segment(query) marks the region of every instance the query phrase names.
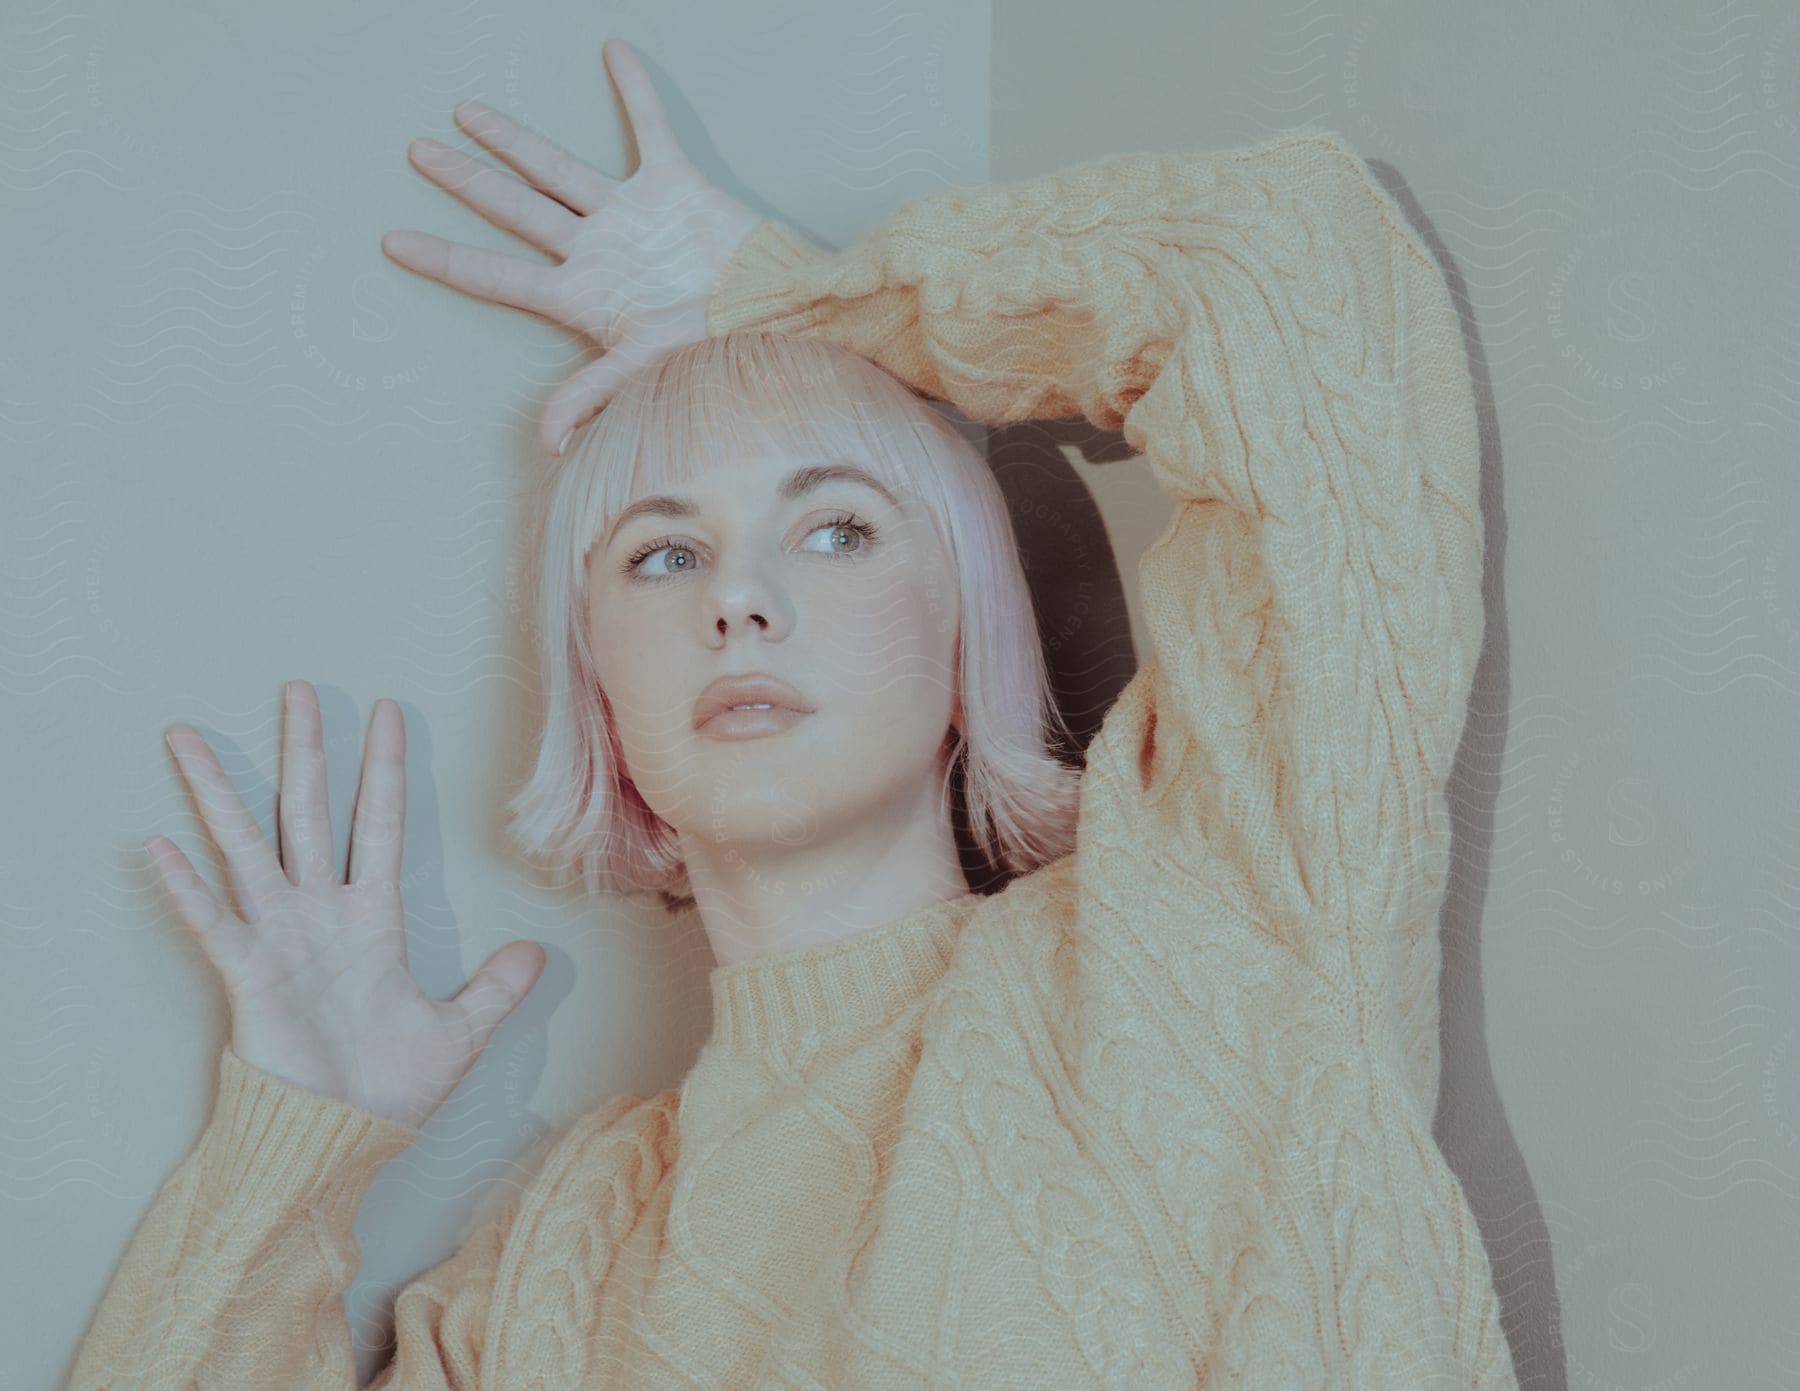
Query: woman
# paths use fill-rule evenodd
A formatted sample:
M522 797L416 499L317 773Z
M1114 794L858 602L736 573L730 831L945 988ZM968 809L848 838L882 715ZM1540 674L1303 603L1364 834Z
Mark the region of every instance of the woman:
M724 199L683 160L640 64L616 41L606 51L640 141L641 169L616 185L483 110L458 119L528 185L426 150L420 166L500 224L564 258L549 269L412 234L390 234L388 254L433 279L585 329L609 351L553 395L543 423L548 446L604 408L559 475L546 534L543 626L553 680L544 757L516 808L523 841L581 861L591 886L693 898L714 948L712 1036L679 1089L612 1100L561 1136L530 1186L396 1300L396 1354L377 1387L1515 1386L1476 1222L1430 1134L1437 1084L1436 929L1450 837L1444 793L1482 633L1476 428L1458 318L1443 278L1391 199L1331 132L1297 131L1243 150L1099 159L1010 187L958 186L910 201L845 252L828 252ZM231 988L234 1021L212 1122L133 1238L83 1347L72 1385L348 1387L353 1367L339 1297L358 1260L351 1223L373 1174L411 1141L542 967L531 943L496 952L454 1001L423 998L399 956L400 721L384 701L371 722L348 884L330 873L313 697L297 682L284 742L283 870L197 742L183 759L255 915L230 916L165 843L163 873ZM1080 414L1141 450L1176 511L1141 566L1153 651L1086 751L1073 850L1064 851L1068 791L1044 745L1049 719L1003 513L920 403L864 374L849 354L988 423ZM1012 879L996 894L972 893L950 853L945 782L961 767L975 836ZM717 683L756 670L776 684Z

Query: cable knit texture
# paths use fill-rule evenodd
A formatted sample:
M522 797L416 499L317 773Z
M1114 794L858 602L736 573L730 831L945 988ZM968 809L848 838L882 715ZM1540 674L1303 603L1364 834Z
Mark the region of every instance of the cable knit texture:
M1152 648L1087 750L1077 850L987 898L969 894L838 942L713 969L713 1031L679 1090L614 1099L562 1133L523 1192L397 1297L395 1358L374 1384L386 1388L1246 1388L1515 1388L1489 1265L1471 1209L1431 1135L1438 1083L1438 915L1448 866L1447 783L1482 635L1478 448L1470 373L1450 288L1398 207L1336 133L1305 127L1239 150L1110 156L1009 185L955 185L909 201L846 250L826 250L774 221L758 225L723 272L708 326L823 335L987 423L1076 416L1124 433L1175 504L1139 575ZM354 1370L341 1296L359 1264L352 1223L369 1181L415 1133L264 1074L225 1049L213 1118L135 1233L80 1352L74 1388L349 1388Z

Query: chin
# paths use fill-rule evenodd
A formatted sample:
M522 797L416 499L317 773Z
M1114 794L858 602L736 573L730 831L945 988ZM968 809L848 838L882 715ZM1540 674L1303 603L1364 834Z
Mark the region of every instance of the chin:
M753 859L766 850L794 850L820 844L822 820L797 808L780 814L744 817L740 819L724 817L706 827L702 839L717 846L733 848Z
M822 828L832 823L832 806L816 797L817 784L787 776L770 777L764 769L757 786L733 780L715 784L704 806L696 808L699 828L704 836L715 841L770 842L791 845L817 840Z

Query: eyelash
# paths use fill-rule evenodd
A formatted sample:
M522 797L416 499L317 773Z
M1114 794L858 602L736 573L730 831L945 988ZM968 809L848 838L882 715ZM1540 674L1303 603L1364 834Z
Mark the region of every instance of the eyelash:
M659 575L639 573L638 568L645 559L663 548L677 545L681 538L674 536L665 536L641 545L619 567L624 574L643 582L655 583L678 578L675 573ZM880 533L876 525L848 512L843 512L812 528L808 533L827 528L844 528L857 532L864 538L865 547L874 543ZM852 552L834 552L838 556L847 559L857 557L863 552L859 550Z

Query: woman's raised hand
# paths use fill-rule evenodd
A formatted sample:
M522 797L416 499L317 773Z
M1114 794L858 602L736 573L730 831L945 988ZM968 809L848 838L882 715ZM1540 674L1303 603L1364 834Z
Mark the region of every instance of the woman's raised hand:
M418 1129L479 1058L494 1030L535 985L547 958L538 944L517 940L493 953L457 995L443 1002L425 995L408 971L399 880L405 805L403 716L394 701L375 702L352 817L348 872L340 877L334 864L319 703L309 682L293 681L284 701L277 815L278 858L203 738L186 725L171 725L166 735L212 840L221 849L238 914L222 905L174 843L156 836L144 842L186 925L223 978L231 1008L232 1047L244 1060L286 1082Z
M601 347L605 355L574 372L549 396L540 425L540 439L548 451L560 454L567 434L597 415L632 371L673 349L706 336L706 305L722 267L761 217L714 186L684 157L650 78L635 52L615 38L602 46L606 64L622 95L639 149L639 169L622 182L607 177L481 103L466 100L455 109L455 121L466 134L517 172L521 179L429 139L414 140L408 152L417 169L491 221L558 259L552 267L407 230L388 232L381 241L386 254L408 269L483 299L524 309L583 332Z

